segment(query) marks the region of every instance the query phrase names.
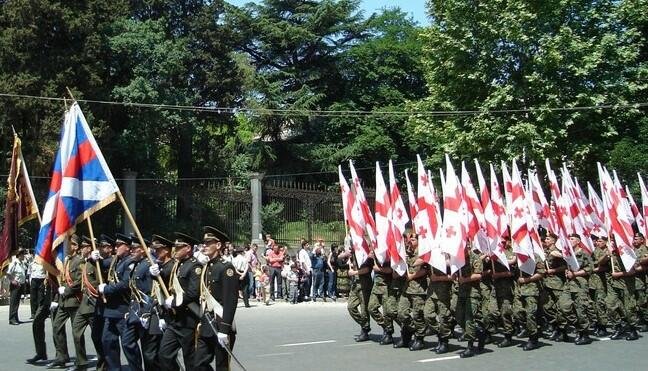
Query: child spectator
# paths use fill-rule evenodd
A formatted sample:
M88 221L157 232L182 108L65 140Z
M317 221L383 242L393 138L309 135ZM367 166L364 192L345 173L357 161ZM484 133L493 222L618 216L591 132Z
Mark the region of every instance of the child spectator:
M289 284L289 293L290 297L289 297L291 304L296 304L298 300L299 292L299 270L296 264L294 262L291 266L291 270L288 272L286 277Z
M263 300L266 305L269 305L270 297L270 279L268 266L263 266L262 271L262 273L260 277L260 281L262 288L262 294Z
M255 295L257 299L258 302L260 302L262 298L263 294L263 288L260 280L263 273L262 270L262 265L258 264L260 265L257 265L254 272L255 290Z

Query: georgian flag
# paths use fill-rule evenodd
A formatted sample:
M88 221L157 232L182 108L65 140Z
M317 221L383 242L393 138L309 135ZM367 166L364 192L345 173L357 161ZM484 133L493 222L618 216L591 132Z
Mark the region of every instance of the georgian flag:
M401 195L395 178L392 161L390 159L389 164L390 196L392 204L391 213L391 223L393 230L394 244L390 246L389 253L392 269L398 274L402 276L407 272L406 256L404 236L406 225L409 221Z
M376 238L377 244L374 251L375 256L380 264L384 264L388 254L389 245L393 246L395 242L391 225L390 217L391 211L391 202L378 161L376 163L376 181L375 204L375 226Z
M600 236L608 236L608 229L605 224L605 214L604 209L603 202L590 182L587 182L588 188L588 197L589 203L592 209L591 217L594 223L593 230L593 234Z
M556 243L557 248L562 252L563 258L571 270L578 270L579 266L570 243L567 237L567 225L569 216L568 211L568 207L564 198L560 190L556 176L550 166L549 160L547 158L545 162L548 177L550 182L550 188L554 205L553 211L557 229L552 231L554 233L558 236L558 240Z
M446 153L446 170L445 183L443 187L443 203L444 207L443 222L440 239L441 245L445 252L449 255L450 261L450 273L452 274L462 268L465 264L465 251L467 231L467 225L466 214L467 210L465 201L463 195L463 190L448 155Z
M433 192L433 188L430 175L426 172L421 159L417 154L417 175L418 179L417 186L417 207L418 211L415 218L414 223L416 227L415 232L418 236L418 243L419 255L422 259L443 272L446 272L446 261L439 244L439 234L441 227L440 209Z
M644 220L644 228L640 231L645 235L643 236L648 236L648 227L645 222L645 220L648 215L648 191L640 174L638 173L639 182L640 186L642 202L642 212Z

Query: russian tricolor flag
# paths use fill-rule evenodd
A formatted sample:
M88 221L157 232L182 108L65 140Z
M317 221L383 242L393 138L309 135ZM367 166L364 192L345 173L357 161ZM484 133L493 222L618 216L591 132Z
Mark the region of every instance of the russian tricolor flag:
M35 256L49 271L54 271L53 264L57 255L62 259L63 249L58 248L75 230L77 224L103 207L114 201L119 189L91 132L79 105L75 102L65 116L59 149L55 158L49 193L42 215L42 221L37 243L35 247Z

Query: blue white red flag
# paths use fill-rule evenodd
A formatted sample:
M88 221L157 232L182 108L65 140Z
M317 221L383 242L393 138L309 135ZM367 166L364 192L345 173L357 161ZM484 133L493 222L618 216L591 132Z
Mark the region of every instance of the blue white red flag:
M35 250L35 256L48 270L52 271L55 258L64 252L60 246L75 230L77 224L92 214L115 200L119 189L76 101L65 116L59 147L54 164L48 197L42 215L41 226Z

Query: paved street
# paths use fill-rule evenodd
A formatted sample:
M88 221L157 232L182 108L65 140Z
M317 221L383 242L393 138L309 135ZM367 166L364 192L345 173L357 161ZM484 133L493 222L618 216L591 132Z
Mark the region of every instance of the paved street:
M269 306L258 305L253 301L254 307L248 309L240 307L237 313L237 324L240 333L236 342L235 353L248 370L357 370L361 371L417 369L456 370L460 367L464 369L496 370L500 369L515 370L600 370L604 369L643 370L647 368L645 359L648 346L648 336L634 342L602 340L585 347L544 341L545 346L533 352L525 352L516 346L502 350L493 345L487 345L487 352L471 359L459 359L457 352L461 349L456 341L451 342L452 349L450 353L440 356L428 350L414 352L404 349L394 349L390 346L380 346L375 342L355 343L352 336L358 332L358 328L347 315L345 303L305 303L294 305L282 303ZM44 367L25 365L24 360L34 355L30 323L13 326L8 325L8 307L3 305L0 309L0 348L2 352L0 371L27 370L43 370ZM55 356L51 340L51 328L48 320L47 329L48 352L50 357ZM21 305L20 318L28 319L28 305ZM376 342L381 335L374 323L372 337ZM68 335L69 349L73 356L72 338ZM89 354L94 350L87 336Z

